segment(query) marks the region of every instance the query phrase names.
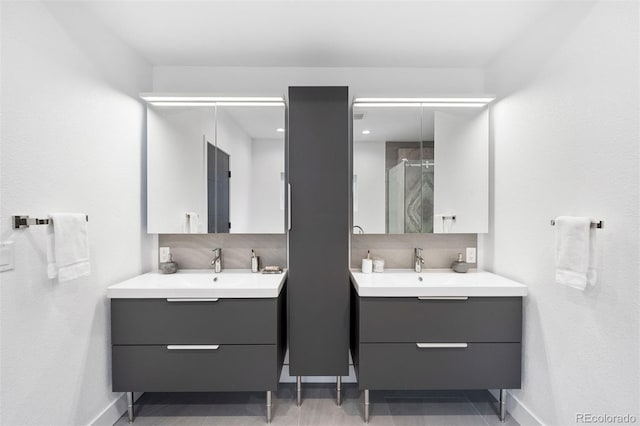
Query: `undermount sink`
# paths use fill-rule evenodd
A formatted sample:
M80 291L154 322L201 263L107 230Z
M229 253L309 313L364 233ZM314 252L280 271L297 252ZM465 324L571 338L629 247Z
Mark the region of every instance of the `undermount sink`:
M474 297L490 297L525 296L528 288L522 284L489 272L479 272L457 273L446 270L428 270L418 273L408 269L390 269L382 273L374 273L366 274L358 270L351 270L352 282L359 296L364 297L446 297L451 296Z
M173 274L161 274L156 272L144 274L112 286L107 289L108 298L250 298L269 298L278 296L286 278L286 270L281 274L269 274L253 273L249 270L237 269L228 269L216 274L211 270L183 270Z

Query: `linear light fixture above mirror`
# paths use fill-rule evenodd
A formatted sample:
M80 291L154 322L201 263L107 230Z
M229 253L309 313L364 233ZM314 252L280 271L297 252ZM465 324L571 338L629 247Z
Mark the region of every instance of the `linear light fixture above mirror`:
M169 94L147 93L143 93L139 96L148 103L157 106L252 106L285 106L285 102L283 97L233 96L219 96L188 94Z
M483 95L476 97L465 96L455 97L450 96L446 97L401 98L355 98L353 106L356 107L439 107L472 108L478 108L483 107L495 99L495 96Z

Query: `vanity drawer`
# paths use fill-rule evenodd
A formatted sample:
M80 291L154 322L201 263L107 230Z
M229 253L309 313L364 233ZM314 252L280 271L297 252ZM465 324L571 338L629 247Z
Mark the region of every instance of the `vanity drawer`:
M464 299L427 299L423 300L416 298L379 298L359 297L359 336L360 342L388 343L425 342L521 342L522 324L522 297L475 297Z
M180 348L170 349L165 345L154 345L150 346L112 346L113 391L184 392L215 391L255 391L276 390L279 379L277 345L219 345L218 349L194 348Z
M368 343L360 345L359 350L358 382L361 389L385 389L389 390L416 389L485 389L502 388L513 389L520 388L521 376L521 343L470 343L465 347L445 348L419 348L416 343Z
M177 301L170 299L111 299L111 307L112 345L210 344L276 344L278 331L278 310L282 300L282 296L278 298L262 299L221 299L188 301L184 299Z

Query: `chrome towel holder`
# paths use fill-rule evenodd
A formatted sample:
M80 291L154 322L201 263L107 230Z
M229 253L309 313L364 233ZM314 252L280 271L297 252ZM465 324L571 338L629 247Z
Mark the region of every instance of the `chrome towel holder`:
M27 215L13 215L12 218L12 225L13 229L23 229L28 228L33 225L47 225L52 222L51 219L47 218L42 219L38 218L32 218ZM88 221L88 214L85 219Z
M599 229L604 227L604 221L600 220L601 221L591 222L590 228L597 228ZM555 226L555 220L551 220L550 222L551 226Z

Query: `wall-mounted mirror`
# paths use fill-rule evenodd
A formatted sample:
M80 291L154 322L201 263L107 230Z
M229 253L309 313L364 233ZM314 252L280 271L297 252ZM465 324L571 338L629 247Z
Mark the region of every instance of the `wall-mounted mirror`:
M420 233L482 233L488 231L488 113L485 105L408 102L402 103L357 103L353 106L353 217L354 233L391 234Z
M213 105L149 104L147 110L147 143L148 233L284 233L285 208L284 149L285 109L282 103L260 105L227 102Z

